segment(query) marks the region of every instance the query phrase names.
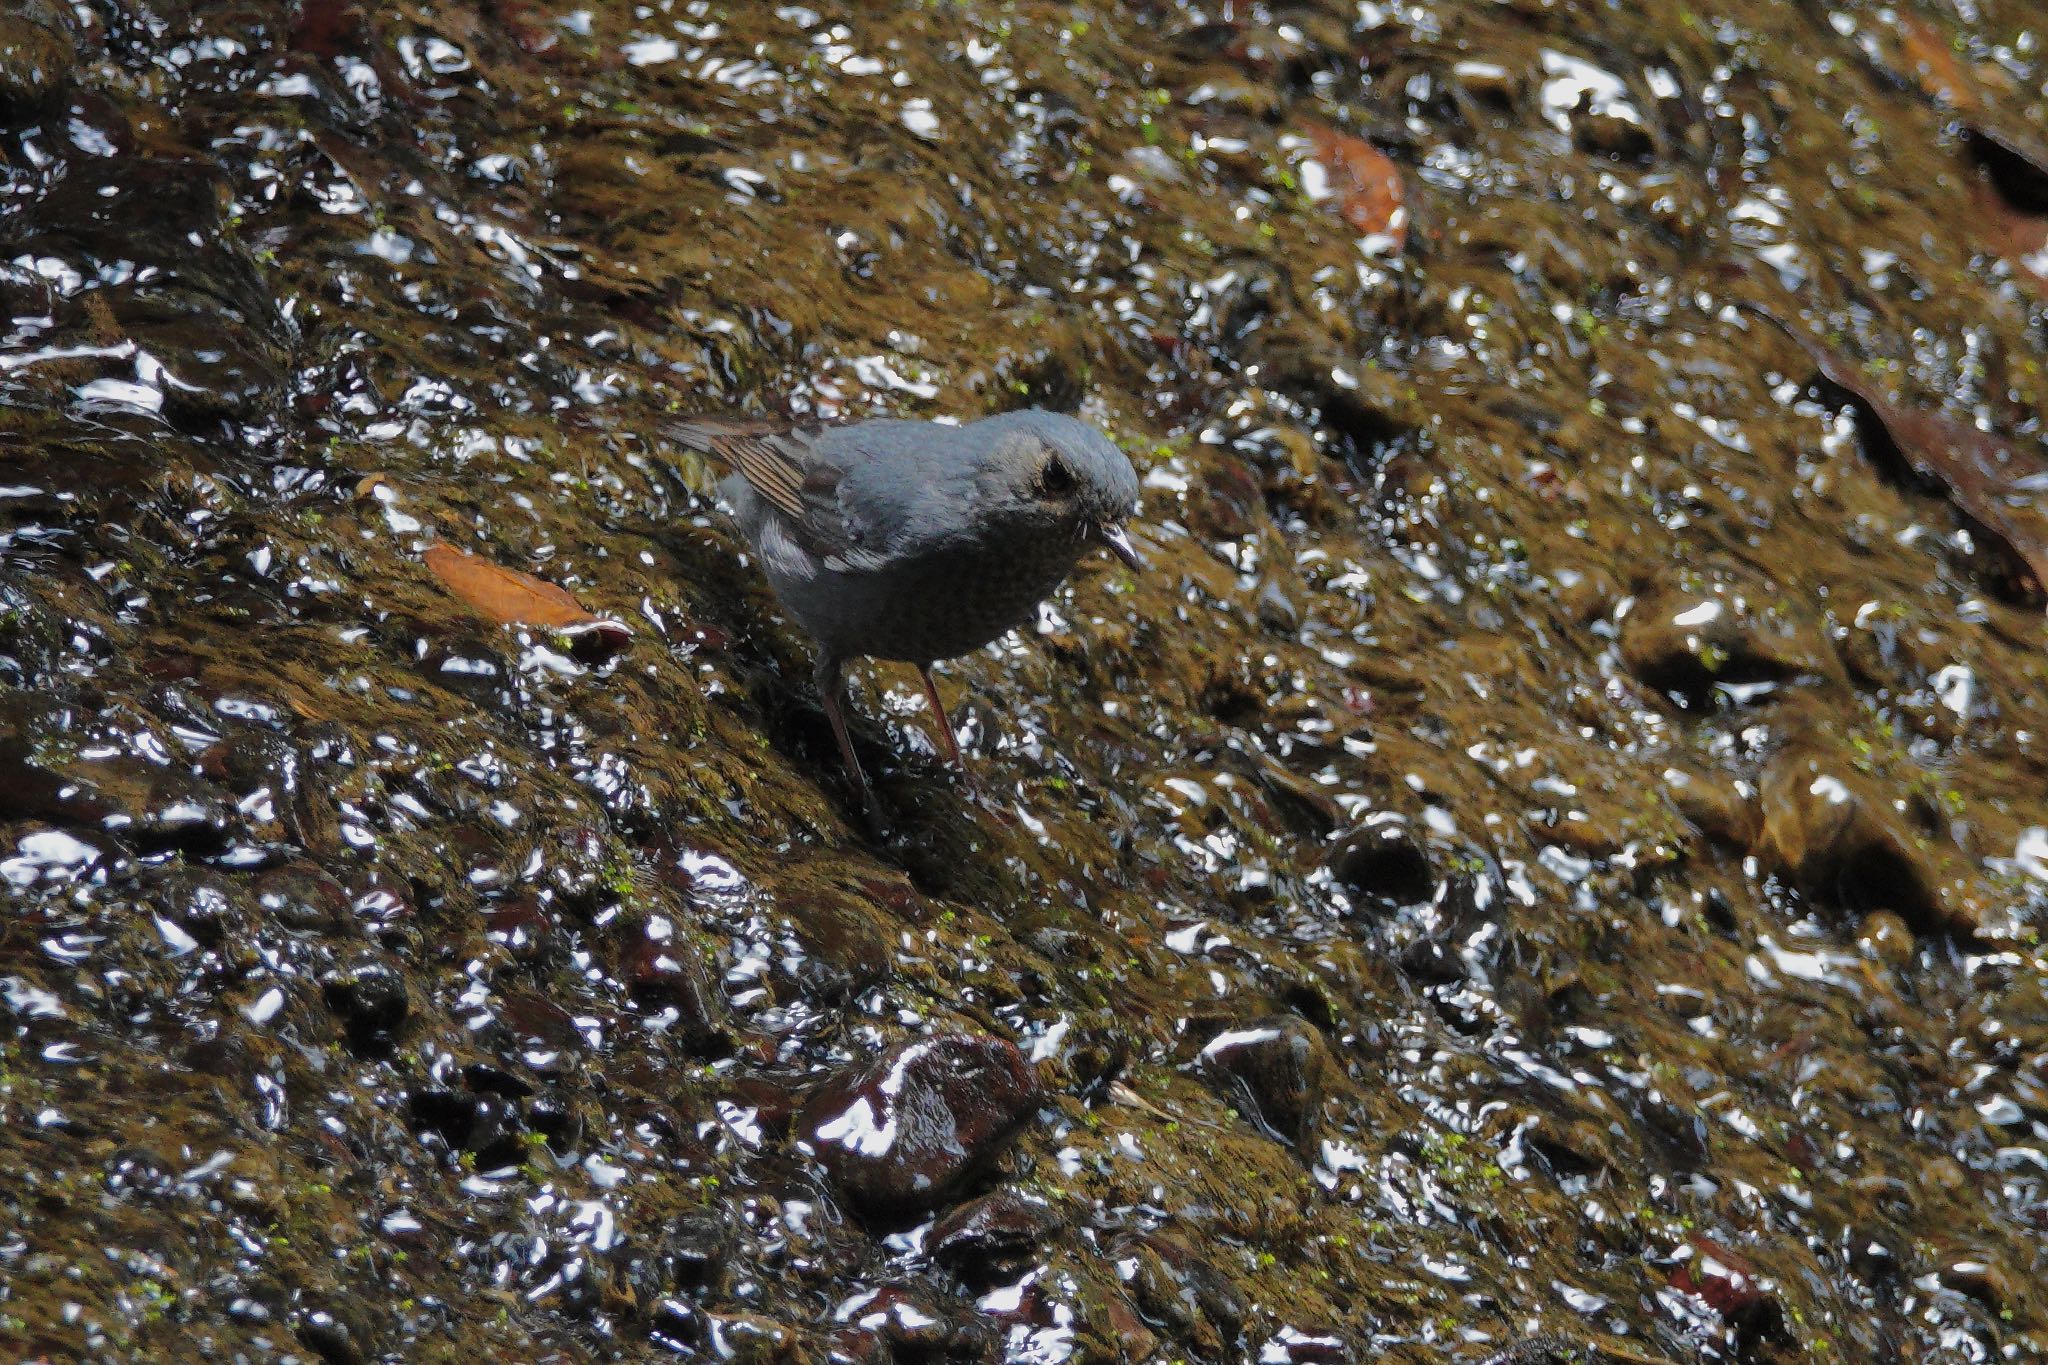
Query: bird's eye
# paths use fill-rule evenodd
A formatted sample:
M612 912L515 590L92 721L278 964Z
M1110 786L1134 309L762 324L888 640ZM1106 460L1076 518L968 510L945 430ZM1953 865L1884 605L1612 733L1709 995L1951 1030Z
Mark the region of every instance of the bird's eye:
M1037 490L1041 496L1052 498L1063 498L1072 492L1077 484L1071 468L1057 455L1052 455L1038 472Z

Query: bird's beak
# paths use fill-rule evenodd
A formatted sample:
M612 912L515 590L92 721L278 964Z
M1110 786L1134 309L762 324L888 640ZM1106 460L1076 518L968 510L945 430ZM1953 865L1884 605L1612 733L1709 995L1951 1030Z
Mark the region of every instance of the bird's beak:
M1097 529L1102 540L1133 572L1142 572L1146 566L1121 524L1104 524Z

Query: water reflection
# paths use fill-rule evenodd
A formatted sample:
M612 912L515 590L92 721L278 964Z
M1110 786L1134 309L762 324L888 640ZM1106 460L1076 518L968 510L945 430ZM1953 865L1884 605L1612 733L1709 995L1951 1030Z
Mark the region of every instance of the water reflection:
M0 1141L20 1283L0 1327L51 1357L251 1350L258 1338L335 1359L413 1358L452 1338L515 1358L638 1350L769 1358L1488 1359L1534 1322L1649 1359L2027 1357L2048 1329L2026 1291L2048 1187L2040 1057L2048 830L2039 799L2038 615L2010 599L1944 501L1886 477L1865 425L1820 403L1727 304L1775 278L1899 390L2030 436L2032 335L2009 270L1966 271L1940 117L1870 74L1891 43L1888 15L1537 13L1406 5L1071 15L655 5L555 9L521 1L431 13L321 3L125 16L33 5L5 28L0 459L0 859L14 932L0 939ZM1143 470L1146 576L1088 575L1029 632L950 672L999 800L962 800L879 668L858 705L896 823L863 830L841 803L802 656L722 521L657 471L664 414L720 406L957 418L1023 402L1080 408L1127 440ZM557 631L479 621L424 566L430 545L475 550L644 631L600 660ZM2022 89L2042 82L2027 16L1985 6L1955 37ZM1402 217L1362 231L1357 149L1377 146L1404 179ZM974 1062L921 1072L938 1039Z

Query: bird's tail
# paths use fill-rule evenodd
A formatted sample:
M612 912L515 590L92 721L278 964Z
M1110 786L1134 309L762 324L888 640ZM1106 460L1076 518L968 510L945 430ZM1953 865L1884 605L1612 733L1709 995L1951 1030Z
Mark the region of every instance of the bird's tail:
M771 424L739 418L699 415L666 420L657 427L658 438L649 453L650 463L676 490L703 501L716 501L730 463L721 446L724 441L773 429Z

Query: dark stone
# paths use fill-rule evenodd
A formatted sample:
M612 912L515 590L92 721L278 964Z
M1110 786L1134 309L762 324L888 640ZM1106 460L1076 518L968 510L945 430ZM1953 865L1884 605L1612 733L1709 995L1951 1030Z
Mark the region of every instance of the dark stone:
M239 798L267 801L271 813L265 818L278 820L297 835L299 801L304 763L297 748L282 735L251 729L239 733L208 749L200 757L200 769Z
M1333 355L1322 349L1271 343L1253 348L1261 364L1272 374L1274 385L1317 410L1318 428L1327 436L1330 450L1342 458L1355 477L1368 481L1415 445L1417 435L1430 427L1430 414L1408 378L1385 367L1358 368L1348 356ZM1347 387L1332 378L1336 373L1347 373L1354 382Z
M726 1218L718 1211L708 1210L680 1217L669 1224L660 1241L657 1252L658 1265L665 1288L699 1294L714 1294L724 1291L736 1248L735 1232Z
M312 863L296 862L266 870L255 878L252 887L261 910L283 928L302 932L339 933L351 923L351 901L340 883Z
M1230 1281L1183 1240L1166 1233L1131 1233L1118 1238L1109 1248L1114 1259L1132 1264L1130 1284L1141 1312L1150 1324L1187 1339L1205 1356L1218 1356L1238 1345L1249 1307Z
M522 1127L514 1101L434 1087L414 1091L408 1098L408 1112L414 1129L423 1136L434 1135L451 1151L473 1153L479 1166L490 1168L517 1163L523 1151Z
M737 1118L750 1114L752 1123L763 1132L785 1137L789 1135L795 1115L803 1106L805 1097L800 1088L777 1076L758 1074L732 1074L719 1089L720 1109L727 1109Z
M226 221L226 177L211 163L182 156L74 159L68 173L38 202L33 230L23 237L23 249L67 259L129 260L152 267L94 290L95 303L120 331L171 361L179 382L163 386L162 416L179 429L218 434L224 425L258 423L273 412L289 372L294 326L278 305L248 249ZM203 253L191 250L194 235L210 244ZM251 595L242 601L262 611L265 599Z
M965 1035L946 1035L902 1042L874 1062L836 1075L805 1104L797 1119L802 1149L814 1155L849 1205L865 1216L884 1221L907 1220L942 1205L999 1156L1036 1107L1041 1094L1033 1068L1015 1045L1005 1040Z
M858 1293L834 1310L833 1319L838 1326L831 1339L833 1357L854 1361L904 1362L911 1361L973 1361L988 1355L990 1344L986 1330L971 1320L959 1320L932 1301L904 1285L887 1285Z
M375 934L390 947L404 940L404 929L413 921L415 913L408 893L395 884L382 880L374 871L368 880L358 883L352 892L351 911L358 923Z
M2003 199L2019 212L2034 216L2048 214L2048 165L2044 165L2041 153L2030 136L2013 137L2007 130L1987 124L1970 123L1963 130L1963 143L1972 161L1984 170Z
M656 1345L675 1354L694 1357L703 1347L707 1329L703 1313L692 1303L680 1297L668 1296L655 1302L648 1313L650 1338Z
M143 849L177 848L199 851L215 848L226 842L235 824L234 805L214 785L177 768L150 769L146 776L141 806L131 826L107 825Z
M630 927L622 953L621 974L638 1003L658 1011L674 1010L674 1031L691 1049L703 1051L723 1042L726 1035L726 1009L699 947L667 918Z
M1427 853L1405 818L1383 812L1341 837L1329 852L1327 862L1335 879L1349 890L1388 906L1412 905L1430 900L1434 893L1436 878Z
M1841 669L1816 627L1793 609L1771 585L1732 570L1713 572L1695 582L1654 584L1635 599L1621 625L1620 646L1624 663L1635 676L1682 708L1698 709L1724 697L1750 695L1742 688L1762 688L1801 678L1839 678Z
M538 898L531 895L521 895L485 907L483 911L487 939L504 949L516 961L527 966L540 965L552 960L559 951L560 941L555 925Z
M421 673L434 684L483 707L508 716L516 713L519 695L512 681L516 673L501 651L497 637L463 619L451 627L418 662Z
M358 1343L354 1332L332 1313L323 1309L306 1312L296 1323L295 1334L300 1342L317 1355L327 1365L369 1365L369 1358Z
M1045 1198L1007 1187L959 1206L938 1220L927 1235L925 1245L932 1259L967 1278L986 1282L1022 1269L1035 1259L1040 1243L1061 1224L1059 1211Z
M1356 1358L1350 1343L1342 1336L1331 1331L1284 1326L1261 1346L1257 1358L1263 1365L1347 1365Z
M248 730L236 733L206 748L197 758L201 770L240 796L249 796L265 786L278 793L296 790L298 761L290 742L280 735L262 730Z
M615 849L605 832L591 825L577 825L550 831L542 839L537 851L542 860L542 870L536 875L540 885L555 894L565 908L585 915L597 911L609 894L612 870L628 863L629 855L622 849Z
M91 789L79 789L37 757L33 737L56 725L50 714L58 709L19 694L0 702L0 723L7 730L0 738L0 819L31 819L95 825L112 812Z
M1640 122L1612 114L1587 112L1574 119L1574 140L1582 149L1624 160L1635 161L1649 157L1655 150L1654 140L1649 130Z
M1304 1019L1278 1014L1215 1035L1197 1056L1197 1067L1214 1088L1271 1137L1304 1151L1308 1145L1331 1065L1328 1049L1319 1032Z
M1429 985L1444 985L1464 979L1466 970L1453 945L1441 934L1425 934L1414 939L1401 949L1397 959L1404 973L1414 979Z
M464 885L476 888L496 889L513 885L518 864L517 851L503 837L478 825L458 824L440 831L442 856L448 866L453 867Z
M367 958L324 974L321 985L325 999L341 1020L352 1042L359 1047L387 1046L409 1015L410 1001L403 974L395 966L376 958Z
M67 746L53 746L50 755L38 754L35 737L50 733L58 724L59 708L15 700L0 718L9 733L0 740L0 817L39 819L106 830L142 850L176 848L200 850L216 847L227 837L233 807L218 788L180 769L161 766L127 755L87 760L66 753Z
M521 1040L522 1049L530 1053L537 1048L558 1054L562 1060L551 1065L571 1064L585 1054L588 1045L578 1026L577 1017L550 997L530 991L508 989L500 998L498 1018L503 1027ZM529 1070L541 1069L530 1054L526 1061Z
M66 89L77 58L74 40L65 26L56 6L45 0L26 0L16 13L0 16L0 116L14 121L28 118L54 103Z
M526 1125L545 1139L550 1150L558 1154L573 1152L581 1145L588 1125L580 1108L562 1095L549 1093L537 1096L526 1106Z
M562 628L556 632L557 637L565 641L571 655L581 662L592 665L601 664L621 654L630 646L635 632L622 621L608 618L599 618Z
M882 917L856 897L817 893L796 907L792 924L804 950L793 970L807 997L829 1004L840 1004L888 978L893 969L894 933Z
M994 1303L984 1301L979 1307L982 1322L996 1333L1011 1341L1026 1340L1050 1328L1070 1332L1077 1326L1077 1315L1069 1298L1048 1282L1056 1277L1047 1275L1034 1275L1026 1277ZM1071 1358L1090 1360L1135 1360L1143 1357L1125 1352L1113 1357L1105 1353L1081 1352ZM1096 1316L1094 1305L1089 1305L1087 1314L1078 1324L1084 1331L1108 1325L1091 1320Z
M510 1099L526 1099L534 1094L534 1087L526 1081L504 1069L486 1062L476 1062L464 1066L460 1073L466 1087L476 1093L494 1095Z
M223 727L222 720L192 691L176 682L162 682L150 688L145 697L145 705L153 716L171 728L188 731L196 735L218 735Z
M1757 849L1766 865L1783 872L1805 895L1857 912L1891 910L1920 928L1971 928L1945 895L1935 844L1900 813L1881 784L1858 769L1851 756L1804 744L1789 747L1774 758L1760 783L1762 817Z
M249 900L239 883L212 869L176 865L166 870L147 892L147 903L167 920L177 925L203 946L216 947L248 924L251 914Z

